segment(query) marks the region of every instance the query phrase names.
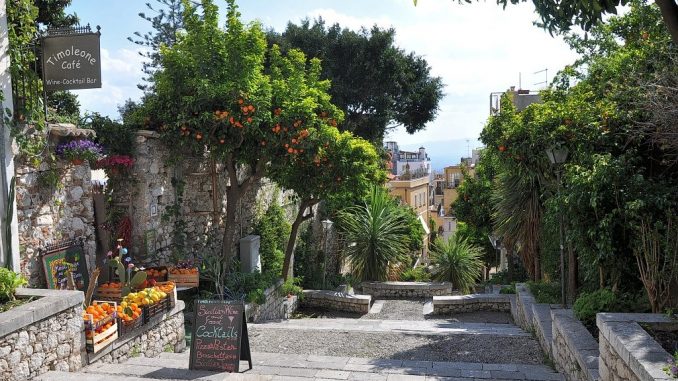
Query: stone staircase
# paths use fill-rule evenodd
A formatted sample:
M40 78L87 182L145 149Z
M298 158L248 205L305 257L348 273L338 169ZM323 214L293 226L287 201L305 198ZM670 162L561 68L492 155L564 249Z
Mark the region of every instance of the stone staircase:
M247 370L247 362L241 362L241 368L244 373L234 374L188 370L188 352L177 354L164 352L157 358L135 357L122 364L101 364L89 367L79 373L57 372L49 372L37 378L38 381L138 381L161 380L224 381L254 381L261 380L284 381L359 380L408 381L476 381L484 379L491 380L563 380L562 376L544 365L492 364L375 359L269 353L253 353L253 370Z

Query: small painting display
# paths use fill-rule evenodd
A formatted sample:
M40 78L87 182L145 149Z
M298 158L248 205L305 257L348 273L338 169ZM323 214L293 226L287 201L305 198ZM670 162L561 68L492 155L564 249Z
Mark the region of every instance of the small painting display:
M73 239L59 242L45 246L41 251L42 262L48 289L69 289L69 277L72 279L73 287L78 290L85 291L89 283L85 253L82 239Z

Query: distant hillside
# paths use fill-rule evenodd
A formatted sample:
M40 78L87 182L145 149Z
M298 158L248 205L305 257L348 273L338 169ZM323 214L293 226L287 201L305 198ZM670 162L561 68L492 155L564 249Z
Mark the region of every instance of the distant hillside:
M426 142L419 144L407 144L406 142L398 141L400 149L410 151L417 151L421 146L425 147L428 154L431 160L433 170L441 170L447 166L460 164L460 158L470 156L470 150L483 146L480 142L476 140L467 141L462 139L454 140L430 142Z

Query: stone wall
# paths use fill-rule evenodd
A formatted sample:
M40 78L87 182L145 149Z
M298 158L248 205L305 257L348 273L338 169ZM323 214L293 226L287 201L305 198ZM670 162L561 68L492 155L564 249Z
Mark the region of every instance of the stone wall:
M83 293L78 291L63 291L32 289L19 289L16 294L21 297L40 297L38 299L0 314L0 380L17 381L27 380L52 370L77 372L82 366L81 352L84 348L84 340L82 314Z
M94 226L94 214L91 179L91 172L88 162L77 166L60 158L51 164L44 162L37 168L26 158L17 157L15 164L16 185L15 189L20 250L21 273L29 279L29 285L35 287L44 287L45 283L39 249L47 244L61 240L83 237L88 266L94 266L96 248ZM69 139L84 138L92 135L93 131L55 125L50 125L49 149L52 153L57 145ZM49 176L54 176L55 184L47 184Z
M358 295L336 291L322 290L304 290L304 296L301 302L302 306L321 308L332 310L350 312L362 314L367 314L370 309L372 296L368 295Z
M441 283L419 282L364 282L360 285L363 294L371 295L374 298L431 298L434 296L452 295L452 284L445 282Z
M260 305L253 303L248 303L246 306L246 314L248 321L256 323L266 321L273 320L288 319L296 310L298 306L298 298L295 296L288 297L280 294L280 289L282 285L282 281L279 281L277 284L265 290L265 303Z
M135 164L129 172L109 180L113 197L112 207L116 208L133 221L130 249L134 259L145 265L161 265L173 263L171 254L175 251L188 259L198 259L208 254L220 251L222 247L223 221L226 210L226 192L229 180L223 164L211 161L208 157L183 156L177 161L159 139L159 134L151 131L138 131L135 140ZM264 179L244 196L238 210L235 245L238 239L250 233L257 211L269 205L274 194L275 185ZM279 199L284 200L287 195L281 194ZM185 246L181 248L182 239Z
M501 295L487 294L473 294L471 295L445 296L434 296L432 304L433 306L433 315L440 315L471 312L482 311L510 312L511 306L511 296L505 294Z
M139 328L137 334L132 334L128 339L117 340L106 348L95 354L88 354L88 360L89 364L100 363L120 363L131 357L135 357L143 355L145 357L154 357L159 355L162 351L177 352L182 352L186 347L183 310L185 306L184 301L178 300L176 306L170 311L165 313L161 318L155 319Z
M571 309L551 310L552 320L552 331L553 335L552 350L553 360L557 370L562 373L568 381L595 381L600 378L598 367L600 353L599 352L598 344L593 337L585 327L574 315Z
M593 381L599 379L598 365L599 357L597 344L586 328L575 318L571 309L563 309L558 305L538 304L525 284L516 284L516 296L511 305L511 313L515 322L524 329L534 334L538 340L542 349L552 360L557 370L563 373L567 380L586 381Z
M647 324L651 326L661 326L665 329L672 330L678 330L678 323L661 314L609 313L598 313L597 318L597 325L599 329L600 357L600 381L635 381L674 380L662 370L670 356L638 323Z

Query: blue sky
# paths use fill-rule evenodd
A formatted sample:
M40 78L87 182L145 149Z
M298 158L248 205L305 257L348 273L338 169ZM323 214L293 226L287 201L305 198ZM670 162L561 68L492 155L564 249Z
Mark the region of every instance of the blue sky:
M281 31L289 21L296 22L306 17L314 18L321 16L330 23L339 22L342 26L357 29L361 26L395 27L397 44L404 49L425 57L432 68L432 73L443 78L446 95L442 103L438 118L427 126L426 130L413 135L397 130L389 135L390 140L395 140L406 149L415 148L421 145L428 147L436 169L459 161L459 157L466 154L468 145L475 147L481 144L477 140L488 114L490 93L518 85L519 73L522 73L522 88L536 89L541 86L534 84L545 80L544 73L533 74L548 67L549 81L556 72L576 58L563 41L532 25L537 17L530 2L510 7L504 10L493 1L483 1L472 4L460 4L453 0L420 0L415 8L411 0L277 0L248 0L238 2L244 21L259 20L267 27ZM73 0L70 10L76 12L83 23L101 26L103 89L78 91L83 110L97 111L117 118L117 106L129 98L138 99L141 93L135 86L141 81L141 60L137 46L127 40L135 31L146 32L150 24L139 17L137 13L145 11L145 1L133 0L100 1L86 0ZM225 2L215 1L225 10Z

